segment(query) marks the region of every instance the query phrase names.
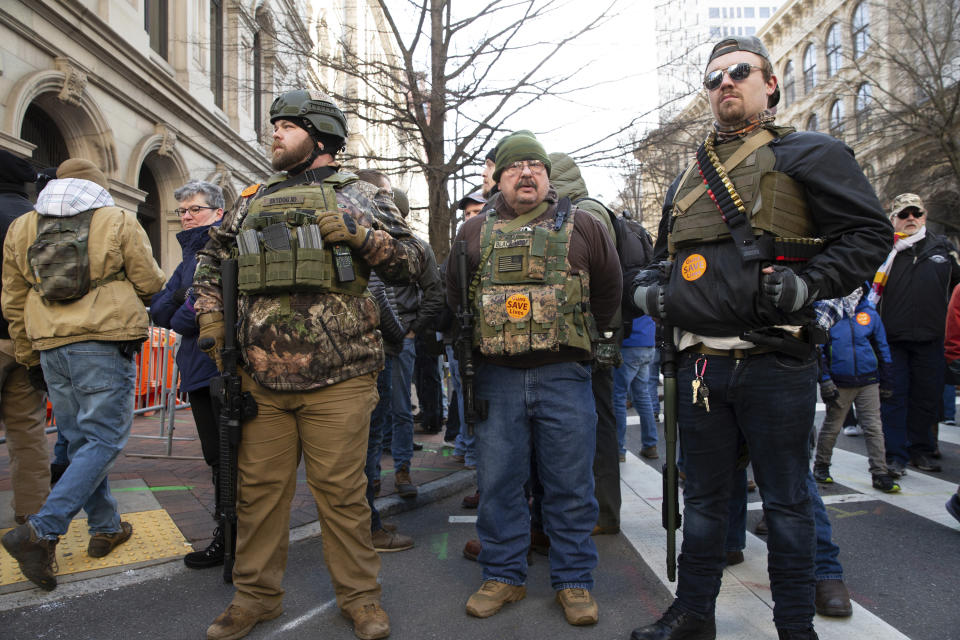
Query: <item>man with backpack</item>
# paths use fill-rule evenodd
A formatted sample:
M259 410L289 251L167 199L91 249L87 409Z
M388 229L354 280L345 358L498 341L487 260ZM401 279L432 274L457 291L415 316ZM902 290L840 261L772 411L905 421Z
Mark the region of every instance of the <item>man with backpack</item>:
M136 368L132 358L147 336L148 316L142 301L160 290L166 278L153 257L150 241L134 214L115 206L104 174L89 160L69 159L59 166L56 180L50 182L39 196L36 209L13 221L4 244L2 304L18 362L27 365L31 383L47 388L59 428L69 442L69 467L51 491L41 510L4 536L1 544L18 562L25 576L46 591L57 587L53 567L57 542L81 507L87 512L90 540L86 553L92 557L103 557L132 536L132 526L122 520L108 486L107 473L126 442L132 425Z

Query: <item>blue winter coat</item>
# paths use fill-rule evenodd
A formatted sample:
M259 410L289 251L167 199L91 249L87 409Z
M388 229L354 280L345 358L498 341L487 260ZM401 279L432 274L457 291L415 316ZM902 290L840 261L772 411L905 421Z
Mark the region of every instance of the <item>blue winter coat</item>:
M181 246L183 259L167 282L164 288L153 297L150 304L150 314L155 324L173 330L182 336L182 343L176 355L176 360L181 376L180 391L191 391L209 386L210 379L219 375L215 363L197 346L198 330L193 303L195 299L191 289L183 305L177 305L173 299L174 292L183 287L191 288L196 266L196 252L206 244L210 227L219 225L219 221L214 224L181 231L176 236Z
M858 305L853 316L845 315L831 328L828 342L823 346L823 379L832 379L837 386L846 388L859 387L880 382L881 388L889 388L892 384L892 360L883 324L878 313L868 301L864 299Z

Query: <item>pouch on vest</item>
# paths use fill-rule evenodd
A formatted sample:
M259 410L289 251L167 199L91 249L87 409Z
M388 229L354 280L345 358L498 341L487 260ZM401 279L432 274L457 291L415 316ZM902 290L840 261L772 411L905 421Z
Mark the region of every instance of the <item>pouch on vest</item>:
M88 249L89 228L95 209L69 217L59 217L38 215L37 234L35 241L28 249L27 257L33 275L37 282L33 285L43 298L49 301L68 301L83 297L91 289L90 267Z

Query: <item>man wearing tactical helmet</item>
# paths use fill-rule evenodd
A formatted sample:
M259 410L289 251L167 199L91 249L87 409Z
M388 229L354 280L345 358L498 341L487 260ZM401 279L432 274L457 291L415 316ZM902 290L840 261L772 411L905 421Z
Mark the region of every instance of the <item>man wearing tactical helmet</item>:
M389 636L389 619L380 605L379 558L372 545L364 468L370 414L376 403L376 377L384 362L377 307L365 286L372 266L384 281L401 284L417 280L423 268L423 251L398 213L388 191L358 180L355 175L340 171L336 158L347 137L346 118L328 96L301 90L281 94L270 108L274 127L271 161L276 173L265 184L248 187L200 252L194 284L200 337L213 341L209 352L218 362L224 334L220 263L237 256L239 267L238 341L243 360L241 373L243 391L251 393L258 406L258 415L244 424L238 452L238 534L233 579L236 590L232 603L207 630L208 640L242 638L258 623L282 614L282 577L287 558L290 508L301 450L306 460L307 482L315 498L323 533L324 557L342 614L353 621L355 635L363 640Z

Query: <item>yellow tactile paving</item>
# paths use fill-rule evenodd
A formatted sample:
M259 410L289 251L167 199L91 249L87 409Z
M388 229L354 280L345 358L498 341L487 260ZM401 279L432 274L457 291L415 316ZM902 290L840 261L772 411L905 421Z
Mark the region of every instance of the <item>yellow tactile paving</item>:
M71 522L68 532L60 538L56 553L58 576L140 563L146 561L185 555L192 548L164 509L122 514L122 519L133 524L133 535L129 540L115 549L104 558L91 558L86 553L89 537L86 519L76 519ZM17 562L7 553L0 548L0 587L26 580L20 572ZM1 536L11 529L0 530Z

